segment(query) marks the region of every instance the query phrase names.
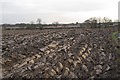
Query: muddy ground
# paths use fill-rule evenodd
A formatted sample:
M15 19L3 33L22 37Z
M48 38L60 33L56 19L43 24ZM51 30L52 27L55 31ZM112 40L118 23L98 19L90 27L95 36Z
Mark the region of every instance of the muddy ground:
M118 73L117 72L117 68L118 68L116 60L117 58L117 52L115 49L115 45L110 36L115 32L117 31L117 29L111 28L108 28L104 29L68 29L48 30L9 30L3 31L2 50L2 63L1 61L2 67L3 77L6 78L14 78L12 77L21 78L19 77L26 78L83 78L87 79L98 78L116 78Z

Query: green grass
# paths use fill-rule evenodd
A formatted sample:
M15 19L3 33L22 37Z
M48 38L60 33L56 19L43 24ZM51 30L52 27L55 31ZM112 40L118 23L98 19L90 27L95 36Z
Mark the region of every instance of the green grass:
M118 45L116 46L120 46L120 41L116 39L118 39L117 33L118 35L118 32L114 32L111 36L115 43L116 44ZM115 48L118 52L119 55L120 53L120 52L119 48L115 47Z
M112 35L113 40L114 39L119 38L116 36L118 33L119 32L114 32Z
M119 40L117 34L120 34L118 32L114 32L111 36L111 37L113 40L116 46L115 49L118 53L117 54L117 63L119 67L120 65L120 49L116 47L119 46L120 46L120 38ZM118 73L118 75L116 76L120 77L120 74ZM119 73L120 71L118 68L118 70Z

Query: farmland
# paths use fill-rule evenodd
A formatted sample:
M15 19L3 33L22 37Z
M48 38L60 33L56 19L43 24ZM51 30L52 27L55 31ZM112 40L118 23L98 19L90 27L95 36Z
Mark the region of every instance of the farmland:
M98 28L94 29L65 29L37 30L7 30L3 31L2 48L2 67L3 77L6 78L14 77L19 78L19 77L30 78L83 78L87 79L96 78L113 78L117 77L117 70L118 68L116 58L117 60L117 51L115 50L115 46L116 46L110 36L115 32L118 30L115 28L104 28L106 29L101 28L97 29Z

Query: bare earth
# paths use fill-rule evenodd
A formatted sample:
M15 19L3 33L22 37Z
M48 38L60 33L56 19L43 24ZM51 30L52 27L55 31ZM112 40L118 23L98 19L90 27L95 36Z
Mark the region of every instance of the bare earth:
M2 68L3 73L3 77L6 78L14 77L18 78L22 77L27 78L83 78L87 79L96 78L115 78L117 77L116 68L117 70L116 55L117 53L115 49L114 50L115 45L110 37L117 29L109 28L105 28L107 29L72 29L44 30L13 30L3 31L3 38L2 43L3 41L2 52L2 64L3 70Z

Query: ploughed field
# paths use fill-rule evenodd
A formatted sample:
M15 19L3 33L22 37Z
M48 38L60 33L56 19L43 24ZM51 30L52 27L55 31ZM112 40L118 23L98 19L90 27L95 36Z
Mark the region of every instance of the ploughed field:
M109 28L105 28L107 29L71 29L43 30L9 30L3 31L2 50L2 65L3 77L6 78L16 77L17 78L21 77L26 78L84 78L88 79L93 78L99 78L97 77L104 78L112 78L116 77L116 70L117 66L116 61L116 56L117 52L114 48L115 45L110 37L117 29Z

